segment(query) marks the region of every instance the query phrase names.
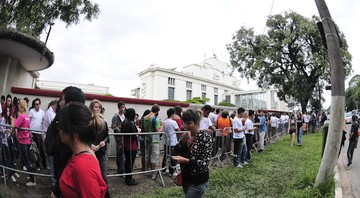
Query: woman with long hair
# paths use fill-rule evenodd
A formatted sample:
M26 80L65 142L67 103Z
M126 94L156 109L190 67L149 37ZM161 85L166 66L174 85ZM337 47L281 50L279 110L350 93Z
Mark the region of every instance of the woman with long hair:
M0 134L2 137L2 149L4 153L4 160L3 164L10 168L14 168L14 160L15 156L14 149L14 143L12 135L12 131L11 128L8 128L4 126L0 126ZM9 108L5 108L1 114L0 119L0 123L4 125L11 125L11 113ZM16 178L13 176L20 177L17 173L11 170L8 170L8 177L10 177L13 182L16 182Z
M107 146L110 142L109 135L109 131L107 123L104 118L103 118L101 113L103 108L102 109L102 105L100 101L96 99L95 99L90 103L89 107L91 111L92 110L93 114L99 115L102 119L104 122L105 126L102 130L98 132L95 141L92 145L91 143L91 149L94 151L97 158L99 162L100 167L103 179L108 185L107 172ZM105 198L106 197L110 197L109 190L108 188Z
M72 102L62 108L59 114L58 126L60 138L63 143L69 146L73 153L73 155L69 160L61 175L59 182L61 193L63 197L105 197L107 189L107 185L104 180L101 173L99 163L94 152L89 146L94 142L97 136L98 132L104 128L104 121L100 118L98 114L93 114L88 107L81 103L77 102Z
M16 136L19 143L20 156L21 156L22 161L26 168L27 172L32 172L32 167L30 166L29 155L29 150L31 143L31 134L29 130L30 126L30 119L27 113L27 104L25 100L21 99L18 104L18 116L15 121L14 117L12 120L12 127L15 128L16 132ZM36 186L34 175L30 174L29 177L30 177L30 181L25 184L28 186Z
M182 118L188 131L181 137L179 142L174 149L177 155L172 157L172 159L181 164L182 168L181 174L183 178L182 183L183 190L186 198L202 197L206 190L208 186L209 172L209 159L211 158L213 147L212 139L211 135L204 130L200 130L200 122L202 115L200 111L193 109L188 109L183 113Z

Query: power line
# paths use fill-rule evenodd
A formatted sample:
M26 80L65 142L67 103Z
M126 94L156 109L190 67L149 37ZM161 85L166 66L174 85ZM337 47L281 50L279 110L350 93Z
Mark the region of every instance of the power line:
M270 16L271 15L274 4L275 0L273 0L272 3L268 16ZM265 22L265 26L263 30L263 35L265 32L266 28L266 24Z

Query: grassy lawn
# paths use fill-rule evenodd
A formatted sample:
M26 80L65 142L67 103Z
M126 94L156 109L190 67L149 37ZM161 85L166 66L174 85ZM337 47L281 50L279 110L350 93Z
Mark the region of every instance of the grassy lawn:
M209 187L206 191L204 197L215 197L217 198L230 197L307 197L311 198L316 197L334 197L334 180L328 184L314 190L313 185L320 165L321 159L322 134L319 132L314 134L310 134L303 136L303 145L290 147L290 139L289 135L283 137L275 143L265 148L265 152L257 154L253 152L252 162L241 169L228 165L223 168L218 168L211 171L209 183ZM154 194L143 196L133 196L136 197L183 197L182 187L168 187L156 191Z

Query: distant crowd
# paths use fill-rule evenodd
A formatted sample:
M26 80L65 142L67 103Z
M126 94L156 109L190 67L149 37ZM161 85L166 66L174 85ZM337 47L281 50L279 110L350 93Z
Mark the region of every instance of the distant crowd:
M54 187L51 197L69 196L80 197L110 197L108 186L107 148L110 142L109 127L115 132L117 174L125 176L125 184L131 186L139 184L132 176L133 167L137 156L141 156L141 169L148 178L156 179L157 175L156 169L161 160L162 173L174 178L182 178L181 182L185 195L189 197L201 197L208 186L209 172L208 168L210 160L216 156L220 156L220 160L224 160L227 154L232 154L234 166L240 168L251 163L251 150L255 148L261 153L264 149L264 145L280 134L291 134L291 147L297 135L297 145L302 145L302 135L314 131L328 119L328 115L314 111L304 113L270 113L263 110L256 111L239 108L233 112L213 108L209 105L205 105L200 109L189 109L185 111L179 106L167 109L166 113L167 119L161 121L158 116L161 108L155 104L149 109L143 112L141 118L134 108L126 108L126 104L120 100L117 104L118 111L114 115L109 126L107 122L102 115L105 111L100 100L93 100L88 107L84 105L85 101L84 93L78 87L68 87L63 90L60 98L49 103L45 112L41 108L41 99L37 98L30 102L27 98L20 99L9 95L1 97L0 118L0 164L11 168L20 167L24 170L30 172L49 169L52 176L52 183ZM20 175L11 169L0 173L3 177L10 178L14 183ZM36 181L34 175L30 175L26 186L36 186ZM138 135L142 132L151 133L148 135ZM164 153L162 160L160 153L163 149ZM35 131L47 131L41 133Z

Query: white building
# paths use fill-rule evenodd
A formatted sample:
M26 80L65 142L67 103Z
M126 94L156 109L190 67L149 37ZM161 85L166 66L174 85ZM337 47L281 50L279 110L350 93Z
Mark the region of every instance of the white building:
M241 91L239 78L234 77L230 71L231 67L227 64L220 61L215 58L208 58L203 63L193 64L183 67L183 70L179 72L174 69L166 69L152 66L139 73L141 84L139 88L133 90L133 95L143 99L166 100L175 100L184 101L195 97L208 98L210 99L209 104L216 105L226 97L231 97L236 91Z
M65 88L69 86L75 86L83 90L84 93L96 94L103 95L109 94L109 87L99 86L97 86L93 84L82 84L74 83L60 82L54 81L38 80L36 83L37 86L41 89L48 90L52 90L61 91Z
M258 89L250 91L244 91L240 85L240 78L233 75L232 68L229 64L217 60L216 57L212 57L199 64L193 64L183 67L181 72L174 69L168 69L151 66L138 74L141 82L141 86L132 90L132 96L143 99L164 100L173 100L184 101L195 97L208 98L211 100L207 104L216 105L223 101L229 102L239 107L243 107L246 109L263 109L283 111L288 111L286 103L277 98L275 89L264 90Z

